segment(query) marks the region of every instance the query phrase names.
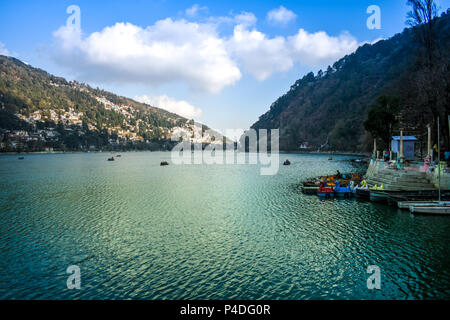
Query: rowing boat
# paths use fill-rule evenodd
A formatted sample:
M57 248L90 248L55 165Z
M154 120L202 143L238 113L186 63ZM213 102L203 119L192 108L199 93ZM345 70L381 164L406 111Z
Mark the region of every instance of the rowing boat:
M450 206L410 206L410 209L409 207L411 213L420 214L440 215L449 215L450 213Z
M398 202L398 207L402 209L409 209L411 206L416 207L435 207L437 206L450 207L450 202L448 201L400 201L402 202Z
M370 200L376 202L387 202L387 201L389 194L383 191L370 190Z

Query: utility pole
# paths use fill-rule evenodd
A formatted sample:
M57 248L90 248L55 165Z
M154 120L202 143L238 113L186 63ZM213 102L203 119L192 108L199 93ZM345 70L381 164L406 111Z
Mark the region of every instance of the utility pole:
M440 126L439 115L437 119L438 137L438 185L439 199L439 203L441 200L441 173L440 154Z

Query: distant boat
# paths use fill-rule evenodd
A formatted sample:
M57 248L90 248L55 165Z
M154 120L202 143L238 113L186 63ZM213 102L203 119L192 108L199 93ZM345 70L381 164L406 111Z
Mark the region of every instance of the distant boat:
M122 156L120 155L115 156L118 157L118 158Z
M286 160L283 164L284 166L288 166L292 164L291 163L289 160Z
M170 164L166 161L164 161L160 163L160 166L167 166Z
M107 160L109 161L115 161L114 157L112 157Z
M24 160L26 158L22 157L19 157L18 160Z
M329 157L328 160L331 161L334 159L331 157Z

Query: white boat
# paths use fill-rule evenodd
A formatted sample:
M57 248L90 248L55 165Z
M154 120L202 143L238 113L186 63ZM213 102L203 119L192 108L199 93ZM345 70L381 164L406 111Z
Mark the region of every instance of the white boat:
M398 207L402 209L408 209L412 206L419 207L440 206L445 206L443 207L450 206L450 201L401 201L399 202L398 203Z
M411 213L427 214L436 215L450 215L450 206L410 206L410 209Z

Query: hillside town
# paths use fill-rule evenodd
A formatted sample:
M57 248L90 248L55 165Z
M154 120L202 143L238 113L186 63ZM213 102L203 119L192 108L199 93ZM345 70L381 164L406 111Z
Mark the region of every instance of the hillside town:
M90 151L132 149L167 149L171 143L172 132L178 133L183 132L182 136L189 136L192 143L211 143L215 139L206 134L199 138L194 138L194 130L191 125L192 120L185 120L180 124L180 119L168 119L172 124L172 128L160 126L156 128L139 117L139 111L131 106L114 104L104 97L94 97L107 110L123 118L122 124L112 127L104 126L100 128L98 124L88 120L83 112L78 111L71 107L60 108L56 107L49 110L38 110L28 114L18 113L13 114L21 124L20 128L10 129L0 129L0 152L31 152L35 151L50 152L75 150L80 151Z

